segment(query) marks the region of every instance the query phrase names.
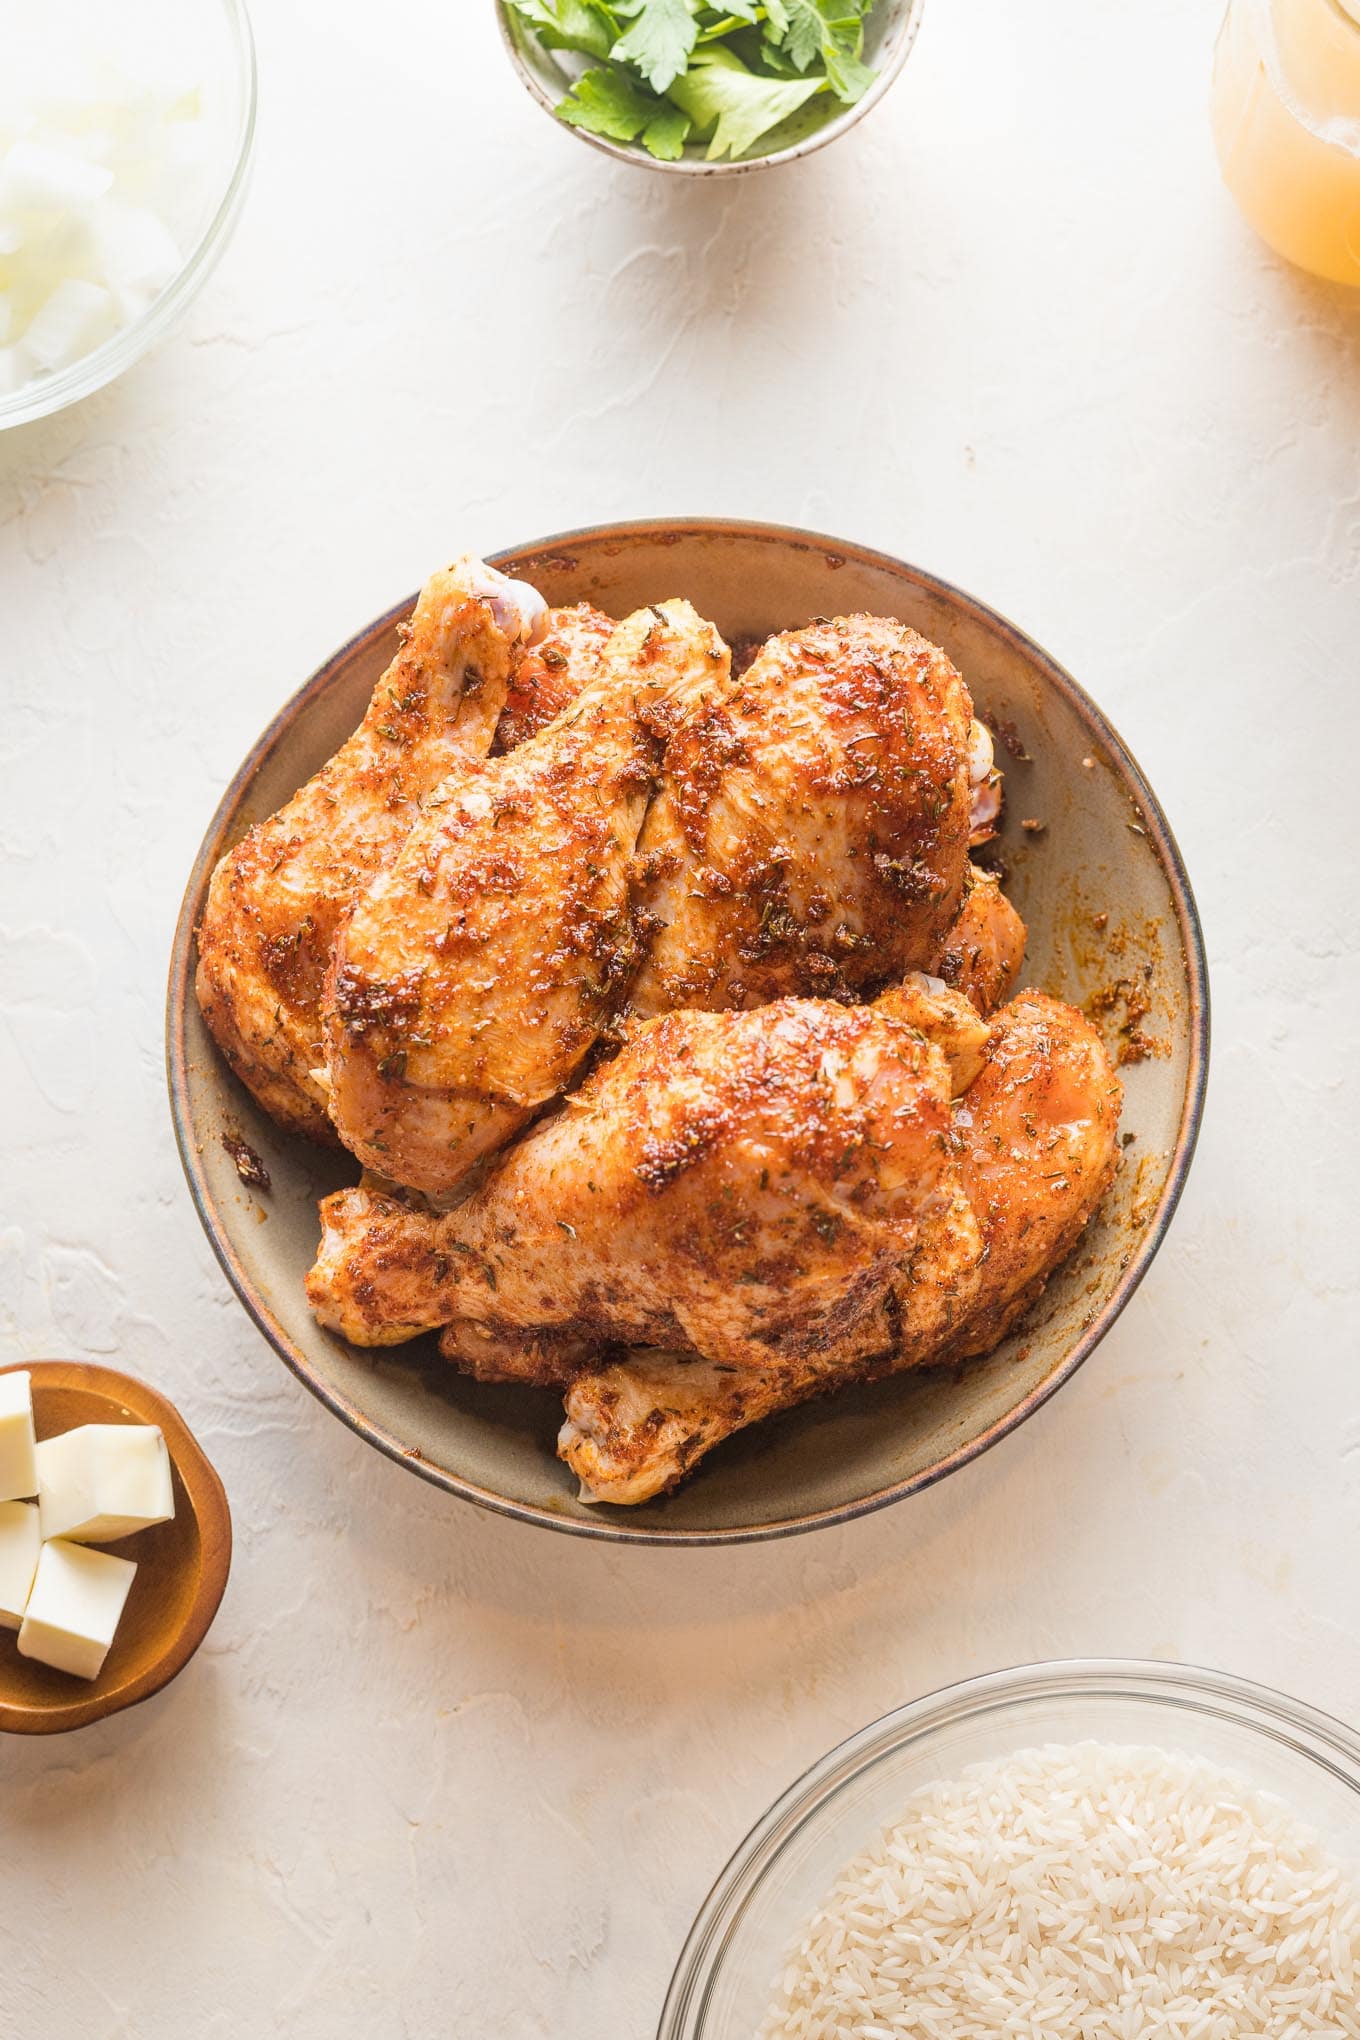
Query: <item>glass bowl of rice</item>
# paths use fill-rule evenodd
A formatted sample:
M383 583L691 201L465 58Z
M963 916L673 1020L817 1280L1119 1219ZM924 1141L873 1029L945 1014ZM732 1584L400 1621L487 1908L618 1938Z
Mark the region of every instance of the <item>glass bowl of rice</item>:
M1243 2036L1360 2035L1360 1735L1298 1701L1223 1674L1158 1663L1082 1660L1003 1671L935 1693L882 1718L833 1750L776 1803L739 1848L701 1909L681 1956L658 2028L658 2040L971 2040L1041 2035L1043 2040L1243 2040Z
M240 211L248 175L256 113L256 61L245 0L127 0L113 9L103 0L43 0L12 44L0 80L0 429L38 419L97 391L131 365L181 316L221 256Z

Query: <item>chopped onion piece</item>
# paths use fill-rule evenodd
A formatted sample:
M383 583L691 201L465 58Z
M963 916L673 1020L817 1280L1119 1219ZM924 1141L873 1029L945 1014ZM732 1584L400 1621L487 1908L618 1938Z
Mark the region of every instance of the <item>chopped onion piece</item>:
M8 213L27 211L60 213L102 197L114 183L112 170L85 161L68 149L57 148L38 142L20 140L11 147L0 167L0 209Z
M0 399L63 370L139 319L174 281L208 222L212 188L230 117L210 52L213 34L176 0L140 0L133 10L108 7L107 0L44 0L21 42L0 57Z
M80 278L67 277L52 292L30 323L23 340L24 349L38 367L52 372L70 364L99 344L113 328L114 302L108 289Z

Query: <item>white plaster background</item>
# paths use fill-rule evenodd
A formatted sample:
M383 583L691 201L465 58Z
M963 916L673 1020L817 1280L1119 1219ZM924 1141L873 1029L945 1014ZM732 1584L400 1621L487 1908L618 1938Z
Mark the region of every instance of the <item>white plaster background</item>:
M1309 285L1258 247L1218 188L1203 106L1217 1L930 0L918 50L890 100L850 139L791 171L682 189L590 153L543 118L503 67L487 0L256 0L263 96L255 182L236 241L184 329L121 383L72 413L0 440L0 659L3 663L0 1332L6 1354L103 1354L167 1387L216 1455L236 1511L236 1571L208 1646L166 1695L87 1734L0 1748L0 2028L17 2040L649 2035L690 1914L745 1827L800 1768L870 1716L946 1680L1047 1654L1149 1653L1221 1665L1360 1716L1360 1367L1357 1363L1354 822L1360 515L1360 300ZM163 1095L161 999L181 879L224 781L280 700L345 636L463 545L489 548L602 517L713 511L801 522L895 549L977 591L1039 636L1105 704L1164 796L1199 892L1214 975L1216 1046L1206 1130L1183 1208L1153 1275L1101 1352L1050 1408L998 1450L919 1500L827 1535L717 1554L602 1550L483 1516L428 1489L356 1442L283 1372L226 1291L184 1194Z

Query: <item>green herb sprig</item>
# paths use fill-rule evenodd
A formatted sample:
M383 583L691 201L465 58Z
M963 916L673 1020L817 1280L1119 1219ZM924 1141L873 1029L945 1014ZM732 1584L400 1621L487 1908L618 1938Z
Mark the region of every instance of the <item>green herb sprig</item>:
M721 6L703 0L503 0L509 11L547 50L572 52L593 61L555 110L561 120L620 143L639 143L657 160L676 161L689 143L705 146L709 160L746 156L780 129L809 132L842 106L857 102L876 76L863 60L864 20L875 0L728 0Z

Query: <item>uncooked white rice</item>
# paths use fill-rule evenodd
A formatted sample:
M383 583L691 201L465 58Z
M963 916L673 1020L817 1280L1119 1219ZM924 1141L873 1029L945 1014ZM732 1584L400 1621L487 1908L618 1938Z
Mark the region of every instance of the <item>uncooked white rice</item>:
M790 1955L760 2040L1154 2040L1308 2040L1360 2036L1360 1888L1284 1803L1205 1763L1156 1750L1086 1743L1024 1751L912 1794L901 1820L846 1868Z

